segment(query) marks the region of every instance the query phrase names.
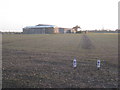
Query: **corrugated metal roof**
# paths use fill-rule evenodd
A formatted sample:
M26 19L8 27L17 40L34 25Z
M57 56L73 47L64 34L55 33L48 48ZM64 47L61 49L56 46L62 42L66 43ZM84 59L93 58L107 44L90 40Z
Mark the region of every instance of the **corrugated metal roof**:
M57 26L53 25L44 25L46 26L42 25L44 26L27 26L23 28L46 28L53 27L53 28Z
M35 25L38 26L50 26L50 24L37 24L39 25Z

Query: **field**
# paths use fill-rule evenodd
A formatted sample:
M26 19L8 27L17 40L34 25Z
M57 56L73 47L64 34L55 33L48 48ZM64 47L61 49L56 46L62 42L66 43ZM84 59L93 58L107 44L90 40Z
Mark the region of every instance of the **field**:
M111 34L103 33L101 34L90 33L86 34L57 34L35 35L3 35L3 56L2 64L3 68L3 88L114 88L118 87L118 35L116 34ZM96 66L96 62L99 58L101 61L101 66L100 70L97 70ZM77 60L77 67L75 70L72 66L72 63L74 58L78 59Z

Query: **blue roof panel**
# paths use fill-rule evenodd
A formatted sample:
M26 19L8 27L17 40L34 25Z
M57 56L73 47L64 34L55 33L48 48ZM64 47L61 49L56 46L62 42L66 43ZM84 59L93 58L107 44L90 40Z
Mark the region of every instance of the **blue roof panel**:
M48 25L44 26L27 26L24 28L46 28L53 27L53 28L57 26L54 25Z

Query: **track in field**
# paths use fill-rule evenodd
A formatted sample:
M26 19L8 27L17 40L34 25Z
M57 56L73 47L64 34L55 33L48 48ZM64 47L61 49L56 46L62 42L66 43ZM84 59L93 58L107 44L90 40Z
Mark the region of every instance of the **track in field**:
M84 49L94 49L95 47L87 35L83 35L82 38L82 43L81 47Z

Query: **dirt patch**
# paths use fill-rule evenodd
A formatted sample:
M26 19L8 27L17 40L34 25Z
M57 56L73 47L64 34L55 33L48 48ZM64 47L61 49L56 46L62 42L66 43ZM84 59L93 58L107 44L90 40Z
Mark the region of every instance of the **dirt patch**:
M78 65L76 69L73 69L72 66L72 60L71 55L58 53L41 53L43 52L36 53L17 50L10 50L4 49L3 52L3 88L35 88L60 88L105 88L113 88L117 87L117 73L115 65L114 67L107 62L103 62L101 65L102 68L99 70L96 69L96 60L86 60L77 58L77 61Z
M82 43L81 47L84 49L94 49L95 47L92 42L87 35L83 35L82 38Z

